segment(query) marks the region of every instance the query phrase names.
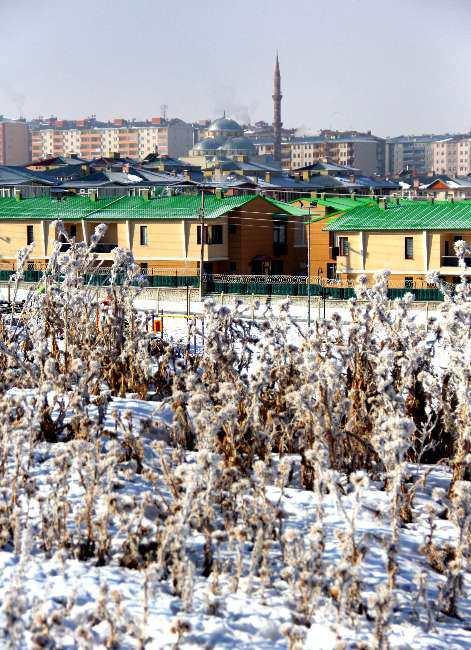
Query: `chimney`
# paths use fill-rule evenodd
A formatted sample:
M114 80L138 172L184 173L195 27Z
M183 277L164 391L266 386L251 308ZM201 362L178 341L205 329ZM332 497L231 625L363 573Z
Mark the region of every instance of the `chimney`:
M96 190L92 190L94 191L90 192L89 197L91 201L96 202L98 197L97 196L97 192Z
M222 188L216 188L215 193L216 198L218 199L222 199L223 197L223 192Z
M188 169L184 169L183 172L183 176L185 180L191 180L190 173Z
M16 201L21 201L22 199L22 194L20 189L15 188L14 191L14 196Z
M317 198L317 193L316 191L312 191L310 194L311 198Z
M302 177L304 181L309 181L310 179L309 170L304 170L302 173Z
M387 209L387 202L385 197L381 197L378 201L378 207L383 210Z
M149 201L150 199L150 189L148 188L146 188L141 190L141 194L144 200Z
M271 172L267 171L266 173L265 171L265 182L270 183L271 183Z

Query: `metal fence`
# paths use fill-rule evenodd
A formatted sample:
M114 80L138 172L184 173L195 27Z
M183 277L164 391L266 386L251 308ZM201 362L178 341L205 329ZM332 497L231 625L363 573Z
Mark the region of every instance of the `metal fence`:
M304 297L308 295L308 285L306 276L220 276L204 275L203 280L204 294L221 294L271 296L295 296ZM180 275L175 272L159 275L145 275L146 282L149 287L176 288L199 287L199 277L195 275ZM347 300L355 296L355 289L351 286L343 286L336 284L310 283L310 295L328 300ZM389 287L388 292L388 299L402 298L407 293L412 293L416 301L443 301L444 297L441 291L435 287ZM85 274L85 283L94 286L104 286L109 285L110 279L109 271L102 268L93 273ZM32 269L24 272L23 281L32 283L37 282L43 277L45 271ZM14 270L0 270L0 281L7 282L13 274ZM117 283L122 284L125 280L125 274L117 275Z

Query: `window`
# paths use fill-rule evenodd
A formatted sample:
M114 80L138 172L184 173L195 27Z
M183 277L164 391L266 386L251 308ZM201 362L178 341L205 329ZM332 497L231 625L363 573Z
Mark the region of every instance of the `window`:
M449 256L450 254L450 242L447 240L445 240L444 245L444 254L445 256Z
M33 243L34 241L34 229L33 225L27 225L27 243L28 245Z
M223 242L223 226L221 225L215 225L211 227L209 244L215 245L224 243Z
M287 238L287 224L282 221L274 221L273 230L273 244L286 244Z
M74 224L73 223L70 227L70 237L75 238L77 234L77 226Z
M348 256L349 254L349 244L348 237L339 237L339 255L342 256Z
M306 246L307 240L307 229L311 226L305 224L303 219L296 222L295 227L295 246Z
M197 244L201 244L201 227L199 224L197 227ZM208 242L208 226L204 226L204 242L202 243L207 244Z
M236 234L237 230L237 225L234 223L230 223L229 226L229 234L232 235Z
M336 279L337 275L336 268L336 264L334 263L328 263L327 266L327 278L330 279Z
M148 235L147 226L140 226L140 245L148 245Z
M405 251L404 249L405 259L413 260L413 237L405 237Z
M413 288L414 286L414 282L413 277L409 276L406 276L404 279L404 284L405 288Z
M231 273L235 273L236 271L236 263L231 261L229 264L229 272Z

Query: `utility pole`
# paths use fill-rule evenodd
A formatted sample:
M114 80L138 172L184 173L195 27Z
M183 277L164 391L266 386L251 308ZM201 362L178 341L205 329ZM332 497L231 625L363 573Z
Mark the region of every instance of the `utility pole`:
M311 208L309 204L308 211L309 216L308 219L307 248L308 248L307 253L307 291L308 313L307 319L308 331L311 326L311 289L310 285L311 271L311 230L310 226L311 216Z
M200 250L199 289L199 300L202 301L204 293L203 288L203 276L204 254L205 232L205 206L204 189L202 189L201 194L201 204L199 216L200 216Z

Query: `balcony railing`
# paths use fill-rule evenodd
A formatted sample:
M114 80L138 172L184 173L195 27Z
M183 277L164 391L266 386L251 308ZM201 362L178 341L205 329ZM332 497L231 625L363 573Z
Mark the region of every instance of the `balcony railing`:
M456 256L442 256L441 261L441 266L448 267L458 267L458 257ZM471 257L465 257L464 259L467 266L471 266Z

